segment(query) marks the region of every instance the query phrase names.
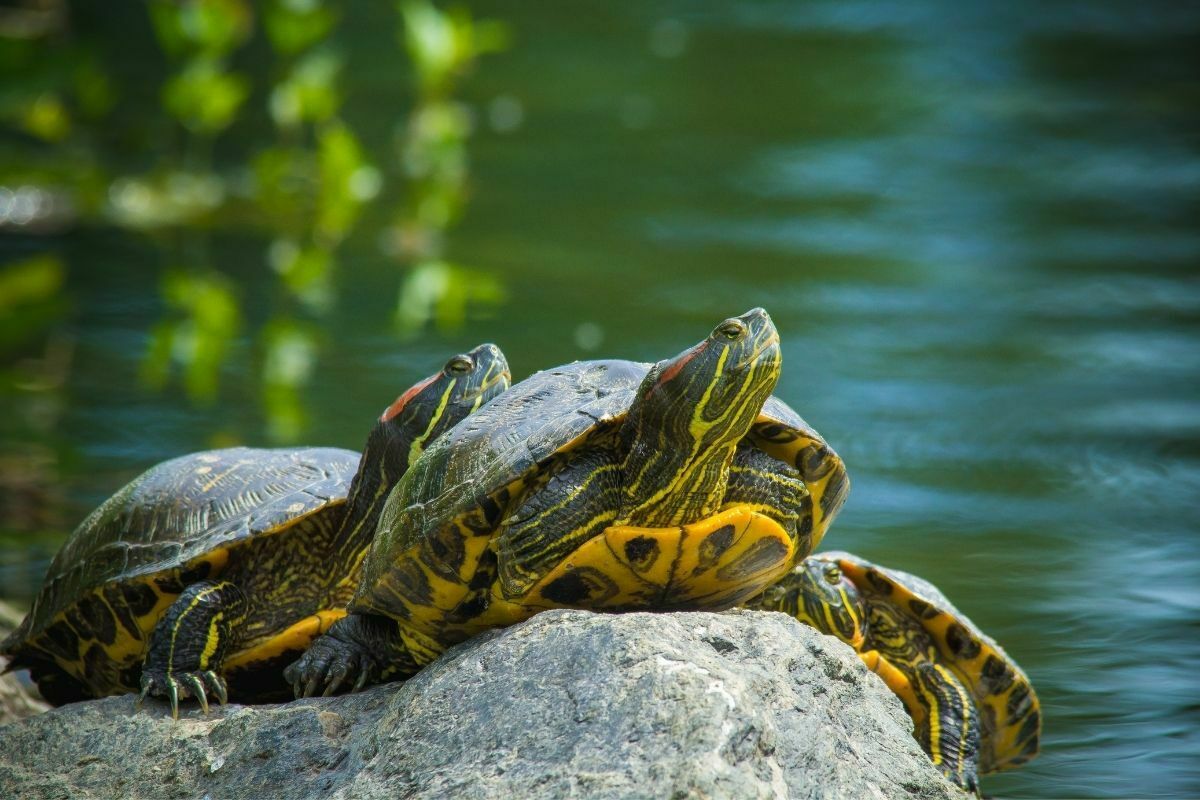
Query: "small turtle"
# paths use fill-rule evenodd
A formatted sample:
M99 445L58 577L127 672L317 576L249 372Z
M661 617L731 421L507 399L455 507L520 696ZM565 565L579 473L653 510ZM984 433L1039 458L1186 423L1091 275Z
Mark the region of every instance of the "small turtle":
M826 552L809 556L788 575L746 605L751 608L782 611L854 647L864 662L901 698L914 722L914 735L936 765L953 783L978 794L978 775L1017 767L1038 754L1041 723L1040 705L1029 679L1011 658L927 581L902 571L884 568L846 552Z
M197 453L158 464L125 486L86 518L57 554L27 617L0 646L12 658L7 670L28 667L44 696L54 704L132 691L167 696L177 718L179 696L194 696L206 712L209 693L225 703L231 688L239 699L264 699L279 691L279 670L345 612L387 492L432 441L509 386L508 365L499 349L488 343L449 360L441 371L409 388L385 410L370 433L363 454L332 448L261 449L235 448Z
M699 344L654 366L625 361L580 362L531 375L433 444L388 497L349 616L336 622L285 675L300 695L411 675L451 645L483 630L520 621L545 608L564 607L616 610L639 608L723 609L739 604L783 576L817 544L843 503L849 486L841 459L792 409L771 395L782 367L778 333L766 311L756 309L721 323Z

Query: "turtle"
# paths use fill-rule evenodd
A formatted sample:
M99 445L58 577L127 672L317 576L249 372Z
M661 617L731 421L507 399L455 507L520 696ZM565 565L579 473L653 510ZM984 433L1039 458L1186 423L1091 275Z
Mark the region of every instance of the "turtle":
M779 337L768 313L759 308L721 322L699 344L655 365L621 360L582 361L540 372L519 383L434 443L388 497L348 616L334 623L285 674L298 696L411 676L450 646L484 630L518 622L546 608L569 607L616 611L631 609L725 609L752 597L784 575L818 543L844 501L850 485L843 464L833 449L783 401L772 396L781 368Z
M412 386L386 408L371 430L362 455L344 449L317 447L262 449L240 447L194 453L155 465L110 497L80 524L51 562L46 579L22 624L0 644L0 652L12 657L7 670L28 667L44 696L53 704L134 691L169 698L172 715L177 718L179 697L194 696L207 713L208 697L259 700L287 694L278 672L345 611L387 492L432 441L510 385L507 362L498 347L487 343L450 359L440 371Z
M1018 767L1038 754L1041 725L1040 705L1030 680L1013 659L929 582L909 573L877 565L851 553L832 551L811 555L761 595L747 603L748 608L781 611L852 646L866 664L901 698L914 722L914 734L935 765L956 785L979 794L978 775Z

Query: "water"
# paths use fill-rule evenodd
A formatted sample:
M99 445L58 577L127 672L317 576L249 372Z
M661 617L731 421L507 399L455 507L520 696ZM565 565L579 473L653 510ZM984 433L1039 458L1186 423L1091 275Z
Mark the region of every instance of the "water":
M619 2L573 7L473 3L474 13L507 19L516 35L510 52L487 59L461 90L477 112L468 211L447 239L448 257L496 275L508 296L501 307L473 306L459 328L398 342L389 326L398 273L367 231L347 241L336 306L322 321L319 369L303 392L306 442L358 447L370 420L396 392L458 350L489 339L503 346L517 376L578 357L662 358L694 342L722 317L763 304L781 329L786 369L779 390L844 455L855 485L826 543L926 577L1008 649L1030 675L1045 707L1044 754L1023 770L984 779L986 791L1001 796L1188 796L1200 793L1200 548L1195 517L1200 486L1200 288L1198 86L1191 62L1200 15L1187 4L721 3ZM13 521L0 543L1 595L27 600L63 532L114 489L151 463L182 452L232 442L269 444L251 337L235 340L215 405L195 405L176 389L153 393L137 379L148 332L162 312L157 276L168 264L159 240L103 225L84 225L53 236L0 239L6 257L54 249L68 265L63 305L37 346L65 348L61 385L30 400L14 395L6 434L31 462L5 484ZM228 223L205 234L215 261L241 285L249 330L278 313L272 274L263 266L270 233ZM365 42L351 59L349 110L370 129L372 88L386 79L378 21L347 16L345 25Z

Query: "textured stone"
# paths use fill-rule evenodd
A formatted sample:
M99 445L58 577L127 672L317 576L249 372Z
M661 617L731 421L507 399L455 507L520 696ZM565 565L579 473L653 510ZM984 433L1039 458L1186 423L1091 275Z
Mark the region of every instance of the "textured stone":
M0 725L19 719L41 713L50 708L28 681L27 674L9 674L0 674ZM0 641L18 626L23 615L7 604L0 602ZM0 672L6 665L6 658L0 655Z
M220 708L206 718L193 708L177 723L158 702L136 713L131 696L77 704L0 727L0 796L29 798L181 797L488 798L626 797L673 798L964 797L937 772L911 736L911 724L898 701L847 647L780 614L753 612L603 615L559 610L464 643L405 684L377 687L360 694L270 706Z

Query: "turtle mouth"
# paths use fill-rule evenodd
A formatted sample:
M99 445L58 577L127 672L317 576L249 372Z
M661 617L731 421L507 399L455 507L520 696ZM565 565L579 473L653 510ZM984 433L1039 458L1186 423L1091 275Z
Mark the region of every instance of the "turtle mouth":
M744 368L752 368L765 362L770 353L770 361L778 361L781 347L780 337L777 332L773 332L770 336L766 338L741 362L740 366Z
M469 398L474 398L483 395L498 384L503 382L507 383L511 383L511 374L507 368L486 379L478 388L468 394Z

